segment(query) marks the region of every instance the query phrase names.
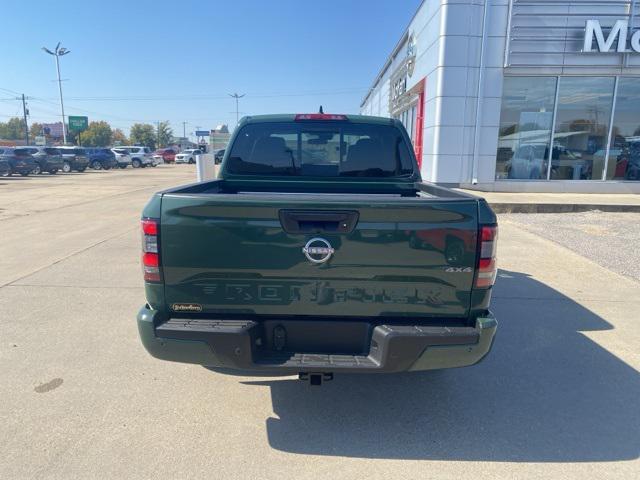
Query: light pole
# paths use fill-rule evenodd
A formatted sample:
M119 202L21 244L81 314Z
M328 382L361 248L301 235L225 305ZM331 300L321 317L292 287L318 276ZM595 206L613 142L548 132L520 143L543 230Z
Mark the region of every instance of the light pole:
M236 124L238 123L239 119L239 98L241 98L245 96L245 94L240 95L236 93L228 95L235 99L236 103Z
M57 75L59 90L60 102L62 119L63 137L63 141L66 145L67 141L67 135L65 123L65 119L62 90L61 83L59 60L59 57L70 53L70 50L60 46L60 42L59 41L54 51L49 50L45 47L41 47L45 52L51 55L55 56L56 62Z

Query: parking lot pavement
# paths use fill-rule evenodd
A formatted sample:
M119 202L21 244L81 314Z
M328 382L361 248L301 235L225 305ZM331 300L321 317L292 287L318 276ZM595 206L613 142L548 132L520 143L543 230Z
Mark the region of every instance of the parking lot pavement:
M0 255L0 286L61 260L109 239L138 228L138 220L141 208L153 192L176 184L194 182L196 169L187 165L164 165L154 168L101 171L89 171L81 173L0 178L0 217L3 247L11 255Z
M640 213L623 213L591 211L582 213L550 214L507 214L502 216L503 220L516 223L520 227L554 241L586 257L607 268L640 281L640 250L637 243L640 238Z
M147 355L138 340L134 316L144 300L139 263L138 214L152 190L192 180L193 168L168 166L136 172L116 172L65 178L66 188L85 199L62 206L64 193L44 180L42 192L14 187L8 196L0 186L6 217L0 221L0 230L11 240L3 242L0 326L0 478L363 478L635 478L640 468L640 375L640 336L637 326L640 284L596 264L509 221L501 226L499 254L500 271L492 306L501 324L492 353L481 365L463 369L391 376L341 376L317 389L292 379L219 376L200 367L162 362ZM23 250L38 251L38 257L22 254ZM16 204L6 207L7 198Z

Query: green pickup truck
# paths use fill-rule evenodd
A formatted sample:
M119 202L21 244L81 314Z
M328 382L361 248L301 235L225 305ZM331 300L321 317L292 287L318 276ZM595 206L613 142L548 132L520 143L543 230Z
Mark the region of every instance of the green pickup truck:
M422 181L409 138L402 124L391 118L318 114L252 116L242 119L231 139L217 180L183 186L154 194L142 213L142 259L147 303L136 316L141 340L150 354L160 359L198 364L219 372L254 375L298 375L316 385L338 373L385 373L467 366L478 362L489 352L498 323L488 309L496 271L497 218L484 200Z

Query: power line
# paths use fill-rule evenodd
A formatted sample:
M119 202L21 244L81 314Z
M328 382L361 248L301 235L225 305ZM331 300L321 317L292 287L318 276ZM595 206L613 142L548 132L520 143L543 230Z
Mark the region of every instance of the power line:
M67 100L82 101L111 101L115 102L124 101L166 101L177 100L181 101L192 100L202 100L221 99L228 98L228 95L212 94L193 94L191 95L142 96L99 96L77 97L67 97ZM264 93L248 94L238 95L238 99L245 95L253 98L267 98L313 96L324 95L335 95L350 94L367 90L367 88L357 87L343 89L306 91L296 92ZM67 104L65 106L67 110L95 115L128 123L131 122L153 123L157 119L131 118L93 110L90 110ZM58 103L53 101L48 97L30 97L31 101L58 106ZM188 120L193 122L206 121L212 120L210 117L188 118ZM20 93L4 87L0 87L0 91L20 95ZM0 102L14 101L14 98L0 98ZM239 108L236 104L236 120L239 120ZM45 113L52 113L49 110ZM111 121L113 124L118 122Z
M211 100L228 98L228 95L220 94L186 94L184 95L165 95L149 96L143 95L121 96L83 96L67 97L68 100L81 101L148 101L171 100ZM253 98L267 98L290 97L306 96L327 95L337 95L359 93L369 89L361 86L356 88L350 88L331 90L308 91L296 92L267 93L245 94ZM52 97L40 97L43 98L54 98Z

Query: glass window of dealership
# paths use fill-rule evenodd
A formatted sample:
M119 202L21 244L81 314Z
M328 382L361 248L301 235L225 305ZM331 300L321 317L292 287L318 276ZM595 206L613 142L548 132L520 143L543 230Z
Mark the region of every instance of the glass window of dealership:
M506 76L504 82L496 166L496 179L559 180L640 180L640 77L626 76Z

